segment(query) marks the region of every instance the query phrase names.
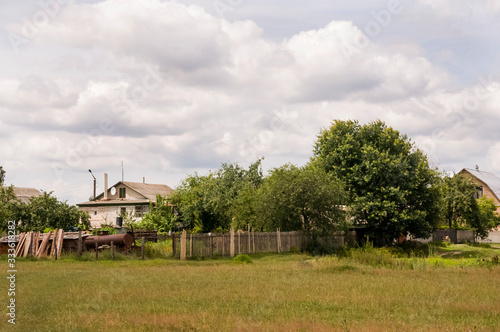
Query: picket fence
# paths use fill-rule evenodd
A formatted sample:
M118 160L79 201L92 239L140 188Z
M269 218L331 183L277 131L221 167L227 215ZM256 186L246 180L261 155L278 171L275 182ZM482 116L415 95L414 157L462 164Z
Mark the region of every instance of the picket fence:
M228 233L187 234L184 230L181 235L176 235L172 237L173 256L182 260L189 258L221 256L222 257L233 257L240 254L262 253L300 251L310 238L304 233L295 231L291 232L281 232L279 229L275 232L257 232L249 231L245 232L232 230ZM344 246L344 237L340 235L329 238L330 244L337 246Z

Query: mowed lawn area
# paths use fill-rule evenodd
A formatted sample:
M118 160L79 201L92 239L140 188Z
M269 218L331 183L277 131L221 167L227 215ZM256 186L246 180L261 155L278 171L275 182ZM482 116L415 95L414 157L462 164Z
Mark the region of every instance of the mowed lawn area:
M230 259L221 259L181 262L173 259L102 261L78 261L71 259L56 261L18 261L16 287L16 326L9 325L4 313L0 326L0 331L344 331L500 331L500 265L482 264L480 259L461 256L443 259L437 255L431 259L408 258L388 264L387 258L363 258L314 257L304 254L254 255L250 264L236 264ZM2 278L2 308L6 312L8 283ZM446 248L451 256L461 251L454 248ZM482 248L465 247L465 251L480 250ZM0 264L4 264L7 271L7 260L1 260Z

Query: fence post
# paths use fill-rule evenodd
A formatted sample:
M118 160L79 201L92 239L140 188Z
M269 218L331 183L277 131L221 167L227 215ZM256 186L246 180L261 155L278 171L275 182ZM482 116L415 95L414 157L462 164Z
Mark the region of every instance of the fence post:
M112 260L114 260L114 241L111 241L111 252Z
M241 242L240 240L241 230L238 230L238 254L242 253L240 252L241 250Z
M189 257L193 257L193 247L194 249L193 240L193 234L190 234L190 253Z
M96 239L95 241L95 246L96 260L98 260L98 244Z
M141 237L141 256L142 260L144 260L144 256L145 242L145 237L143 237L145 236Z
M180 251L180 260L186 260L186 240L187 234L185 229L182 231L180 245L181 246Z
M210 257L213 257L213 238L211 233L209 233L209 239L210 247L209 254L210 252Z
M224 258L225 254L225 236L223 232L222 234L222 255Z
M281 251L280 234L280 230L278 227L276 232L277 248L277 252L280 253Z
M255 247L255 232L253 228L252 229L252 235L253 249L253 253L254 253L256 252Z
M235 253L234 242L234 230L235 229L231 228L230 233L230 257L234 257Z
M82 247L83 249L82 240L82 232L83 231L79 230L78 239L78 257L81 258L82 256Z
M251 252L251 240L250 236L251 238L250 229L250 225L248 225L247 241L248 243L248 254L252 253Z
M173 258L175 258L176 254L176 245L175 232L173 232L172 235L172 246Z

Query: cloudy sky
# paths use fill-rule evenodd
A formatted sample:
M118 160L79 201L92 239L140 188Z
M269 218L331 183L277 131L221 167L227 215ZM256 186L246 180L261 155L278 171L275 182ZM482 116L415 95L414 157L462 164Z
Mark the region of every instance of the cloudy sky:
M417 146L424 150L435 167L449 172L479 165L481 169L500 174L500 2L496 0L331 1L261 0L108 0L104 1L78 0L1 0L0 23L3 37L0 42L0 163L6 171L6 183L52 191L61 199L74 203L86 201L92 193L91 168L98 179L98 191L102 192L103 172L109 173L111 185L121 179L121 161L125 167L125 180L167 184L174 188L188 174L216 169L223 162L236 162L245 166L263 156L265 170L290 162L302 166L310 158L317 133L334 119L357 119L363 123L378 119L410 136Z

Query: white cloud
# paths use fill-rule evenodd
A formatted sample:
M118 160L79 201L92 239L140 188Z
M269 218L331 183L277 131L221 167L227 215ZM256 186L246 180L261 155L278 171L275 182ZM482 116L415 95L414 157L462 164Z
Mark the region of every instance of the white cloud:
M174 186L182 176L196 169L214 168L226 161L247 163L266 155L266 166L275 167L286 162L308 162L318 132L335 118L371 121L379 118L415 139L441 167L455 167L489 153L491 162L499 139L495 126L500 119L497 111L500 100L497 78L487 78L488 83L457 84L457 77L426 56L425 48L416 40L398 40L392 44L378 38L367 38L356 24L347 20L333 20L322 28L303 31L281 41L268 40L264 30L251 20L231 22L209 14L199 7L174 2L118 0L109 0L93 4L69 4L30 42L22 55L23 61L22 72L34 72L29 75L10 75L0 79L0 135L5 167L15 181L27 179L34 185L57 188L73 201L85 200L89 196L67 191L73 180L81 185L88 177L88 168L101 172L119 169L119 161L124 160L130 175L140 179L148 170L152 175L148 177ZM460 16L448 2L421 3L417 14L436 10L435 18L441 23ZM451 51L442 55L440 59L450 59L457 55ZM464 101L474 101L478 101L466 109ZM385 32L392 33L390 25Z

